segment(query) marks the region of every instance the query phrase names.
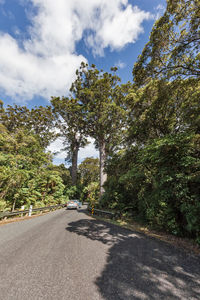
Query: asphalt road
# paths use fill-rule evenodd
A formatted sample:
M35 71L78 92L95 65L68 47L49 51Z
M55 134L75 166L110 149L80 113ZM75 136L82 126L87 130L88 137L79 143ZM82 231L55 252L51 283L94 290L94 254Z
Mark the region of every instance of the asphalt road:
M0 226L0 300L30 300L34 299L75 300L87 300L104 299L108 300L145 299L174 299L187 300L200 299L200 258L192 256L162 242L122 228L92 219L82 211L68 211L61 209L40 217Z

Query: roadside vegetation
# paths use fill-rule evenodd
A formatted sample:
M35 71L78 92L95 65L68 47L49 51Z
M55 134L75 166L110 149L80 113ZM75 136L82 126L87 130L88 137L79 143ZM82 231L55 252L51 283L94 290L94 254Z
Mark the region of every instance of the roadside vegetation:
M200 55L200 9L199 0L168 0L165 13L154 24L149 41L144 48L133 68L133 81L122 84L115 67L111 68L110 73L98 70L96 66L83 63L76 72L76 79L72 84L68 97L52 97L51 106L34 108L30 111L25 107L16 106L4 108L1 103L0 164L0 210L18 208L22 205L45 205L53 203L61 203L72 197L87 201L96 206L117 211L121 216L125 216L177 236L191 238L200 244ZM51 154L46 151L46 147L60 135L65 142L66 159L72 166L68 169L63 165L53 166ZM95 139L95 145L99 151L99 159L87 158L78 167L78 153L80 148L88 144L89 137Z

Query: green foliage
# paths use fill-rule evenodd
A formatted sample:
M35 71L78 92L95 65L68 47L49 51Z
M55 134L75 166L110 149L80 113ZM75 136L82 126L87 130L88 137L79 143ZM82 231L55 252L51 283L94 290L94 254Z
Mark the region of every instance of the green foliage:
M33 135L29 135L23 130L18 129L11 133L1 124L0 143L0 209L4 210L9 208L13 210L19 208L24 204L26 208L31 204L36 207L59 203L62 203L63 199L63 195L65 187L63 183L59 170L54 170L51 161L51 157L49 153L45 153L44 149L40 144L39 139Z
M97 201L99 194L98 190L99 188L99 175L100 171L99 164L99 160L98 158L88 157L89 158L85 158L83 162L78 166L79 179L80 185L80 198L82 202L87 201Z
M87 158L86 157L80 165L79 163L78 170L80 179L80 183L84 186L86 186L92 182L98 182L99 180L99 171L100 173L99 166L99 160L98 158L88 157Z
M200 136L192 134L178 134L174 135L169 135L162 138L156 139L151 143L142 148L133 147L132 149L111 160L107 167L108 174L110 174L109 179L106 185L106 192L103 199L108 203L109 198L109 208L116 208L122 210L131 210L133 216L139 215L151 225L160 229L164 229L176 235L186 235L198 239L200 234L200 203L199 199L200 191L200 149L199 151ZM127 159L130 165L127 168ZM134 160L131 159L130 152L132 152L132 157ZM115 168L115 174L112 173Z
M188 236L194 238L200 244L200 116L199 55L200 42L199 35L199 0L186 1L182 0L167 0L167 8L164 14L154 25L148 42L133 68L134 83L125 99L128 112L127 122L128 126L125 140L124 149L111 156L107 164L108 179L105 186L106 191L102 199L103 206L120 211L122 215L126 213L131 214L135 219L139 218L157 228L165 230L176 235Z
M87 194L87 199L89 202L90 207L91 205L98 206L99 200L99 183L97 182L91 182L89 185L84 188L83 193L86 194Z
M61 178L64 185L64 189L63 194L66 195L67 193L67 191L72 184L71 177L69 169L66 168L64 164L59 164L61 165L51 165L49 168L50 171L53 171L57 173Z
M199 51L200 47L200 28L199 23L200 9L199 0L167 0L167 7L163 16L155 22L151 33L149 42L146 45L134 66L133 73L135 83L139 86L145 85L153 78L159 79L164 77L169 79L182 78L199 78L200 74L200 55Z
M75 74L77 75L76 79L73 83L70 90L77 99L79 99L85 123L85 130L87 134L95 139L96 146L99 148L101 143L105 141L106 147L106 152L110 154L111 151L118 146L122 137L123 129L126 119L126 107L124 99L130 87L130 83L119 85L121 79L116 75L117 68L111 68L112 73L99 71L94 64L90 67L86 64L82 62L80 67Z
M79 98L72 98L62 97L60 100L60 97L52 97L51 101L53 108L53 112L55 116L56 120L56 125L59 130L59 136L61 136L64 141L65 146L64 150L66 151L66 161L70 162L72 163L71 170L72 184L76 186L77 180L77 173L78 153L79 149L87 145L86 130L86 126L84 114L82 105L78 99Z
M129 144L134 142L142 144L157 138L159 138L169 134L181 132L200 132L200 109L199 105L200 89L200 83L197 79L175 80L170 82L163 80L152 80L146 85L140 89L134 88L132 90L127 97L127 104L129 108L129 125L130 127L127 135L127 139Z
M106 179L105 168L104 168L107 156L112 154L119 147L122 142L123 136L123 132L125 131L126 115L126 106L124 100L129 88L129 83L121 86L119 85L120 79L116 74L117 68L111 68L112 73L104 72L97 69L95 65L91 65L91 67L84 63L82 63L79 69L76 73L77 76L71 87L70 91L72 92L76 99L79 99L84 117L83 118L86 124L85 129L86 134L95 139L95 146L99 149L100 163L100 194L102 195L104 191L103 185Z
M35 137L39 142L41 147L47 147L50 143L52 141L56 138L56 134L53 129L54 129L54 117L52 112L52 108L49 106L43 107L41 106L33 108L30 110L25 106L17 106L19 105L10 106L9 104L5 110L2 103L2 107L0 111L0 121L10 133L14 133L16 130L20 130L22 129L30 134L35 136Z
M69 199L78 199L79 197L79 190L78 186L74 186L74 185L70 187L66 190L66 194Z

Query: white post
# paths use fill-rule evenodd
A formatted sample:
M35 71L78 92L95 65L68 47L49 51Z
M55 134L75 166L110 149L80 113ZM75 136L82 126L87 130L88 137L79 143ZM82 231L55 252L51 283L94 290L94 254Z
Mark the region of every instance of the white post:
M30 205L29 212L29 216L31 216L32 212L32 205Z
M23 211L24 209L24 205L20 207L22 208L19 210ZM23 217L23 213L22 212L21 217Z

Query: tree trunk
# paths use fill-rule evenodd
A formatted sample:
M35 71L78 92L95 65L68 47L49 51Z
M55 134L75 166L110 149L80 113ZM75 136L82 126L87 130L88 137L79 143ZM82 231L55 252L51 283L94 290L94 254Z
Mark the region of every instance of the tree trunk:
M77 143L74 147L72 154L72 166L71 173L72 181L72 185L76 185L77 181L77 170L78 158L78 154L79 146Z
M12 206L12 210L11 211L13 212L15 210L16 200L14 197L13 205Z
M105 166L106 156L105 143L106 142L102 141L99 143L99 147L100 163L100 197L102 196L105 191L103 186L107 179L107 175L104 170Z

